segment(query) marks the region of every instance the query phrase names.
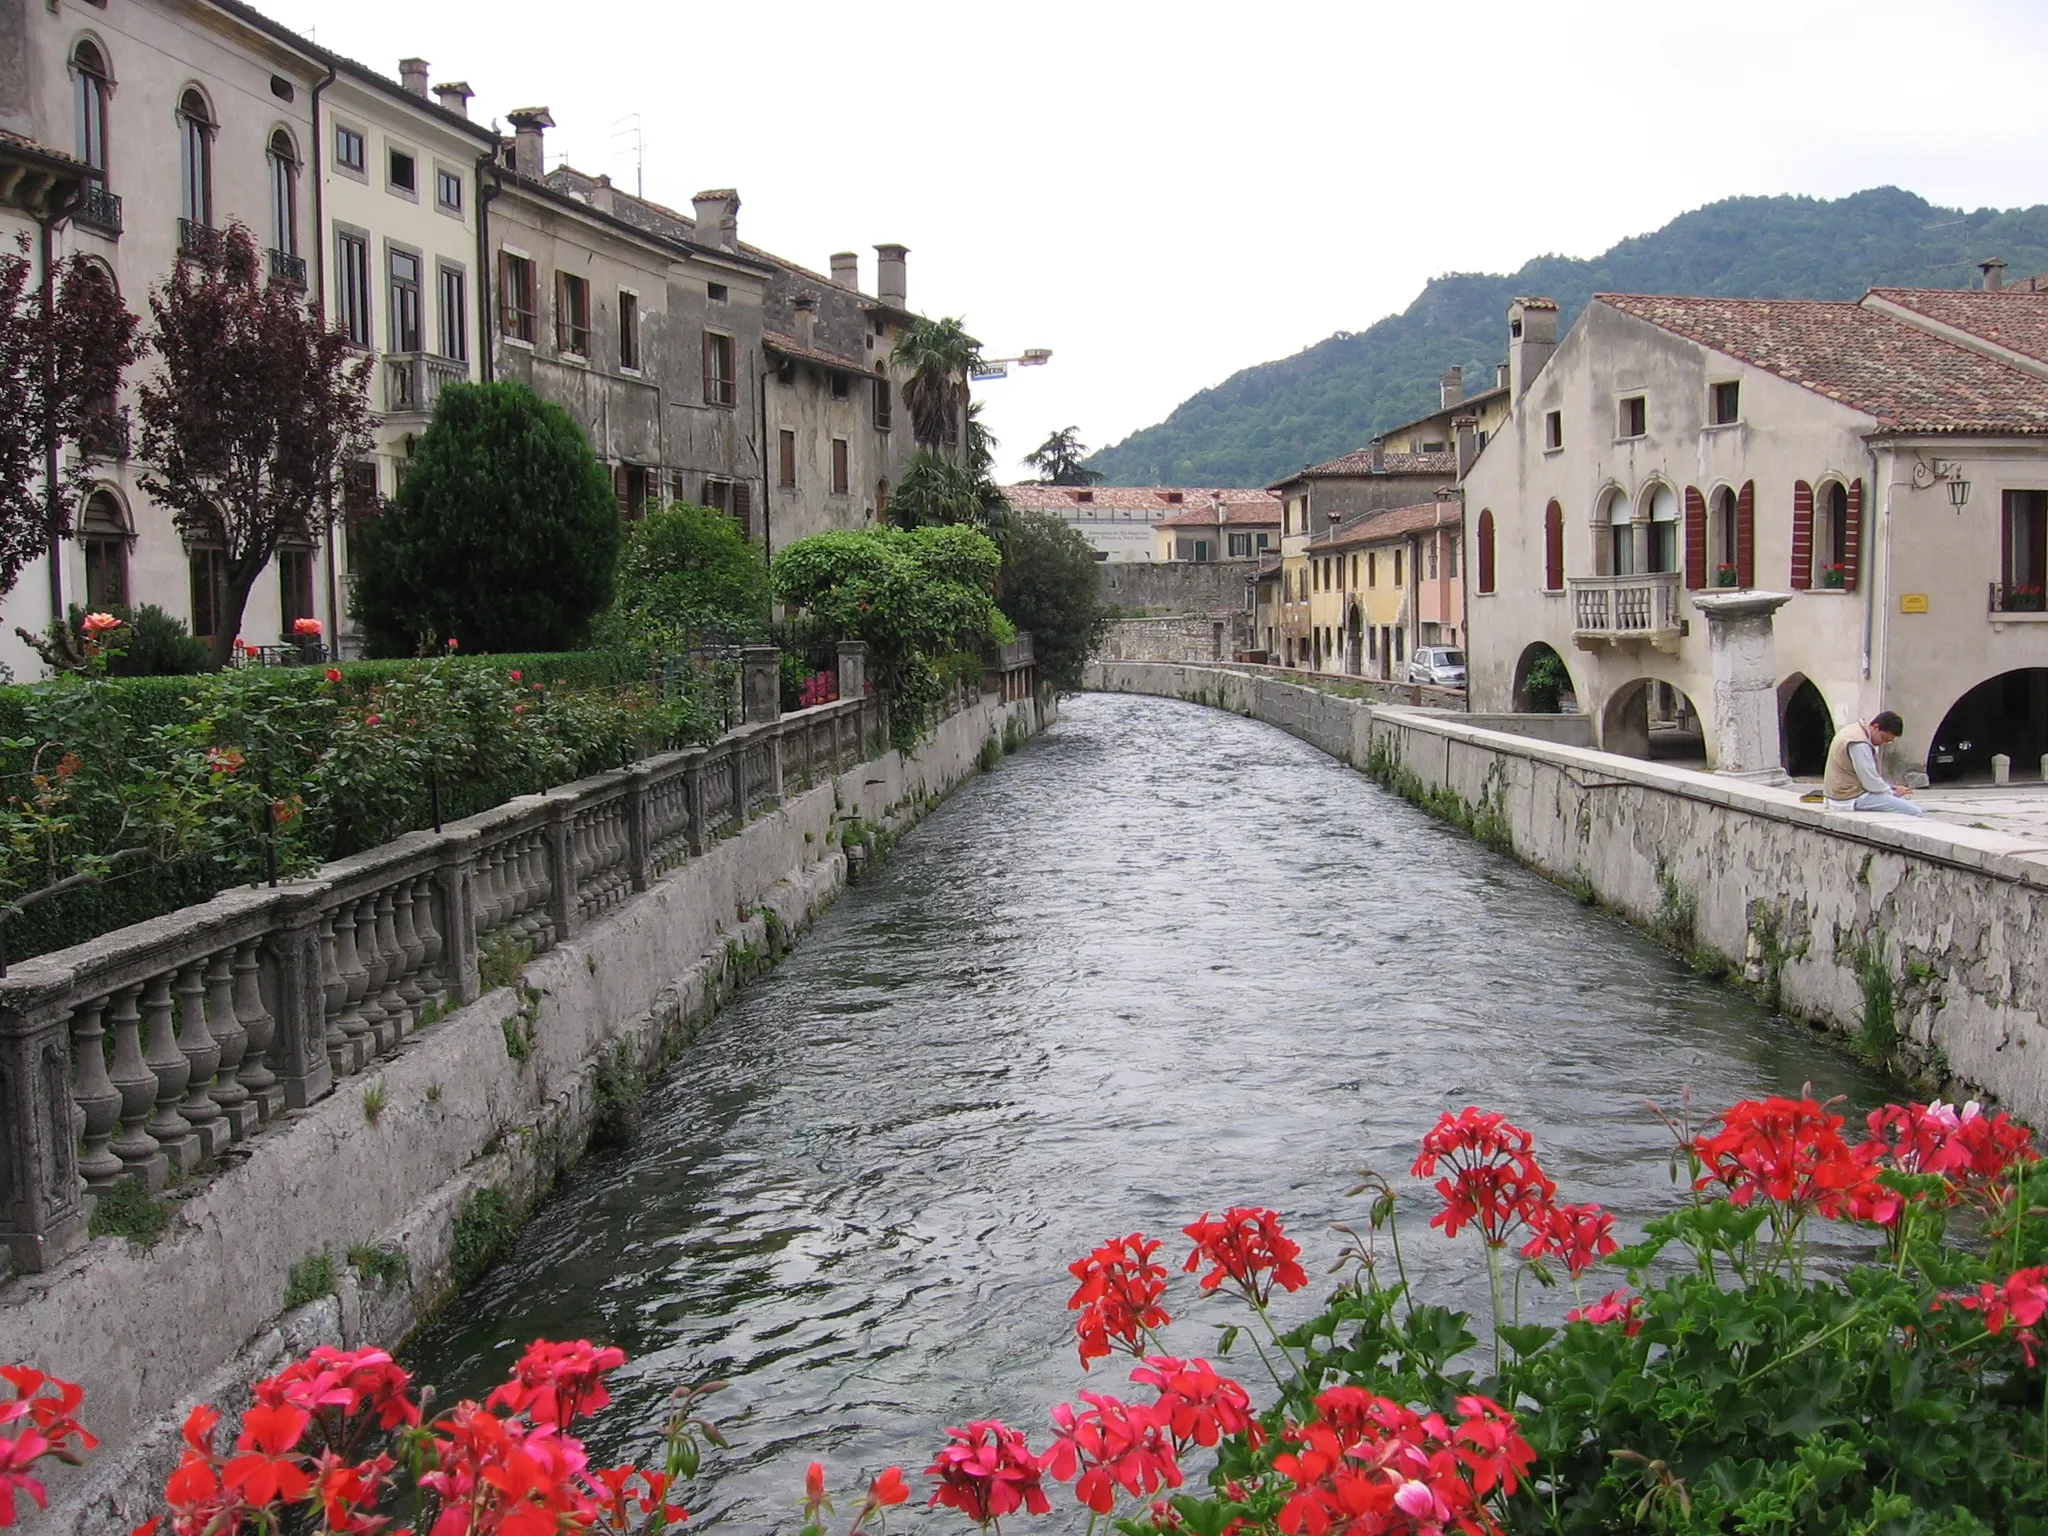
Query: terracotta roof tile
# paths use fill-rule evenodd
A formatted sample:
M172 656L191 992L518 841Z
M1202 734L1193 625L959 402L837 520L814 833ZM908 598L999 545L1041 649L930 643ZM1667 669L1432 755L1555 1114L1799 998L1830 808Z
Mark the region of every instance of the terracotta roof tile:
M839 371L856 373L868 377L881 377L869 365L841 356L774 331L764 331L763 339L766 346L785 355L819 364Z
M1279 527L1281 522L1280 506L1276 497L1263 503L1238 502L1204 503L1189 506L1177 513L1159 520L1156 526L1167 527L1227 526L1238 527Z
M1441 453L1407 454L1384 452L1382 474L1396 475L1456 476L1456 454L1448 451ZM1322 463L1306 467L1276 484L1284 484L1296 479L1356 476L1374 473L1371 467L1372 451L1368 448Z
M1876 418L1882 431L1933 433L2048 434L2048 381L1857 302L1598 294L1595 301L1763 369Z
M1937 323L1965 331L2006 350L2048 363L2048 293L2020 288L1993 290L1941 290L1876 288L1867 297L1884 300Z
M1104 511L1139 511L1172 515L1191 509L1205 510L1212 498L1219 498L1228 506L1242 505L1270 510L1277 521L1278 498L1264 489L1191 487L1064 487L1029 483L1003 487L1006 500L1015 510L1038 510L1070 513L1089 508Z
M1455 526L1462 520L1458 503L1431 501L1414 505L1372 512L1345 522L1311 538L1311 547L1320 553L1355 549L1388 539L1444 526Z

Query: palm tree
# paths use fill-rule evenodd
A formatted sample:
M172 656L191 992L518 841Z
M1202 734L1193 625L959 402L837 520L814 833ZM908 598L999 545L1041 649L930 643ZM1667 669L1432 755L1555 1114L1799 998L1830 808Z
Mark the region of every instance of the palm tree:
M967 376L980 358L980 344L956 317L934 321L920 318L899 337L890 360L909 374L900 388L910 414L913 436L917 443L928 448L957 440L960 410L968 396Z
M1089 451L1078 439L1078 427L1070 426L1052 432L1044 443L1023 458L1023 462L1039 470L1044 484L1056 486L1084 486L1098 483L1104 478L1102 473L1083 467L1081 462Z

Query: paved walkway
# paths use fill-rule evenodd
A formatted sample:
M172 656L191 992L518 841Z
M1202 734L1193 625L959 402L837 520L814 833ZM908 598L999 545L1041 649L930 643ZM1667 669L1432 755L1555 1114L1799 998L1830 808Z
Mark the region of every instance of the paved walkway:
M1927 810L1930 819L1993 830L2048 844L2048 785L2037 783L1999 787L1986 785L1958 786L1935 786L1915 792L1913 798Z

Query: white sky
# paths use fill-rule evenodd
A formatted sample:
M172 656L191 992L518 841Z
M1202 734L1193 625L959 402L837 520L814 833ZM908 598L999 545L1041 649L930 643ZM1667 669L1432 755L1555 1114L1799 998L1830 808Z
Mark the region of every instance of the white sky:
M875 242L907 243L912 307L962 316L994 356L1050 346L1053 362L979 387L1007 463L1069 422L1091 447L1113 442L1228 374L1403 308L1433 273L1511 270L1544 251L1583 257L1731 194L1840 194L1895 183L1945 205L2014 207L2046 200L2048 5L2038 0L1464 0L1454 5L1376 0L1032 0L722 0L348 0L255 0L281 21L383 72L414 52L478 91L471 112L486 120L528 103L552 108L551 155L633 186L626 114L640 114L647 196L685 209L694 190L736 185L743 238L810 267L853 247L871 292Z

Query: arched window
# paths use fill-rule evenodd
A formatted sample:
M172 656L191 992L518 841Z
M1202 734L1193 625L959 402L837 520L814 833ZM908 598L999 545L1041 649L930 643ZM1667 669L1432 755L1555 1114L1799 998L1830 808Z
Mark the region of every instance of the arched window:
M1476 570L1479 593L1493 593L1496 589L1496 528L1494 516L1489 509L1482 509L1477 524L1477 547Z
M1654 572L1674 572L1679 569L1680 547L1679 497L1671 486L1659 483L1654 488L1649 499L1649 569Z
M94 180L104 182L107 170L106 142L107 102L110 74L104 55L94 42L82 39L75 47L72 57L77 155L94 173Z
M271 136L268 159L273 250L285 256L296 256L298 252L297 200L298 161L292 139L282 128Z
M128 530L126 517L117 495L102 488L88 496L81 514L79 534L84 548L86 567L85 601L89 611L103 611L128 602Z
M1565 588L1564 562L1564 519L1560 502L1553 500L1548 503L1545 512L1544 542L1545 554L1545 590L1554 592Z
M1608 494L1603 520L1608 529L1609 575L1631 575L1637 572L1636 545L1633 509L1625 493L1617 488Z
M1709 506L1708 531L1708 559L1710 567L1710 585L1718 587L1738 585L1739 569L1738 522L1736 493L1728 487L1721 487L1713 493Z
M206 100L195 88L183 94L178 111L181 173L181 216L191 224L203 228L211 228L211 143L213 126Z
M1850 561L1848 498L1847 488L1838 481L1828 481L1819 488L1816 503L1814 551L1814 585L1824 588L1842 589L1848 573Z

